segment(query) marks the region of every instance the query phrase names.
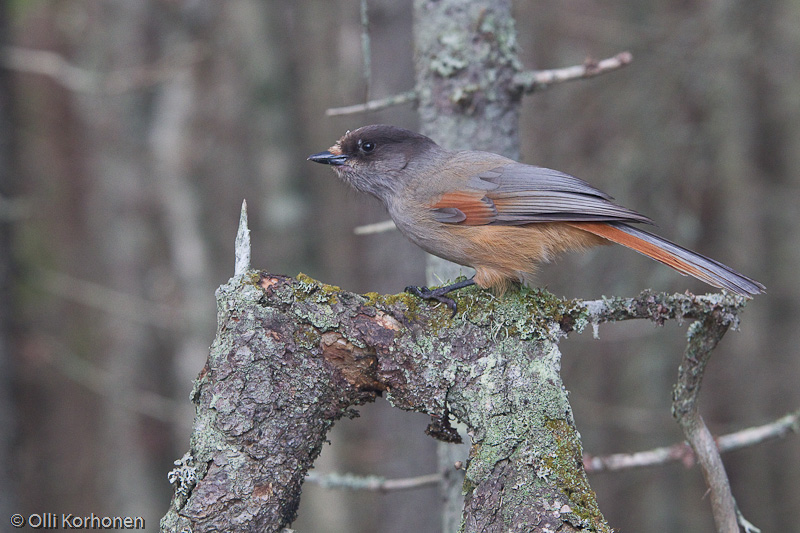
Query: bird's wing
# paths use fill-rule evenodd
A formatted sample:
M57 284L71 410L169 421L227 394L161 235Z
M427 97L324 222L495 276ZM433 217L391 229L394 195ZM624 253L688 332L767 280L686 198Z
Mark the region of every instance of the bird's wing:
M464 189L443 194L432 207L436 221L451 224L476 225L496 224L501 225L518 225L541 222L608 222L612 221L652 223L650 219L632 210L613 203L611 197L582 180L555 170L512 162L477 172L471 176Z

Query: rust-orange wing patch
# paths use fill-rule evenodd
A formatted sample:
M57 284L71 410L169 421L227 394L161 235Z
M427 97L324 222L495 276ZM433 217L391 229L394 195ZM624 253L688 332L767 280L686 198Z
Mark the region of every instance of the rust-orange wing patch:
M458 191L444 194L436 203L431 206L434 212L434 218L438 221L443 223L469 225L486 225L497 219L497 210L493 202L481 192Z

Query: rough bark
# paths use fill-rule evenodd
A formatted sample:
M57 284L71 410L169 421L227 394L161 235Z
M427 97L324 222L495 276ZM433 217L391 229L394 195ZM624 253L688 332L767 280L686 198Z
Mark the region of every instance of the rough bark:
M357 415L354 407L383 395L396 407L431 414L430 435L452 439L450 415L468 425L473 442L464 485L468 495L464 518L465 531L608 530L582 469L580 441L559 375L561 320L570 330L586 309L555 298L545 292L524 290L498 300L478 289L466 290L458 296L461 312L451 320L449 311L408 296L357 295L301 277L296 279L252 273L223 285L218 292L218 332L207 363L197 381L192 398L198 407L189 455L173 474L177 494L161 525L163 531L180 531L189 525L192 531L280 531L294 520L304 476L320 452L327 432L338 418Z
M516 53L516 35L510 0L478 0L465 3L460 0L415 0L414 36L416 51L416 78L421 132L434 137L440 143L450 148L487 150L514 158L519 157L519 111L522 92L513 80L521 68Z

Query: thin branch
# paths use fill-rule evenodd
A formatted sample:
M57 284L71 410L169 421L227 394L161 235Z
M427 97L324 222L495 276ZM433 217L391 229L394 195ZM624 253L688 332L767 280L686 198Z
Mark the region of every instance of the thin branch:
M361 41L363 64L364 71L363 73L367 86L367 95L370 96L371 72L371 51L369 31L369 18L367 0L361 0L360 7L361 37Z
M44 50L36 50L10 46L3 49L2 60L2 65L6 67L17 71L44 75L53 79L68 89L79 92L97 93L100 83L100 75L94 72L74 66L57 53Z
M121 292L97 283L77 278L61 272L43 269L39 269L30 281L31 285L38 288L43 288L53 294L97 309L106 313L119 316L143 324L169 329L181 330L185 323L182 310L173 306L146 300L137 296Z
M392 220L388 220L380 222L354 227L354 234L358 235L375 234L396 230L397 228L395 224Z
M720 312L714 311L690 325L688 332L688 343L679 371L678 381L673 392L673 414L692 448L705 478L709 491L713 516L718 532L738 533L738 521L736 505L732 494L728 477L723 464L717 444L699 412L699 396L704 371L713 350L732 324Z
M624 67L632 61L632 54L628 52L622 52L613 57L599 61L587 60L584 64L575 66L558 69L520 72L515 75L513 85L523 92L531 92L549 87L551 85L568 81L593 77L602 74ZM335 116L381 110L389 107L418 101L418 94L415 89L407 92L376 100L371 100L362 104L327 109L326 115Z
M409 91L378 100L371 100L362 104L358 104L349 106L334 108L329 108L326 112L326 116L335 116L381 110L386 108L411 102L416 102L418 98L416 90Z
M701 295L656 293L645 289L637 297L627 298L618 297L576 301L577 305L585 308L587 318L590 324L595 325L603 323L634 319L648 319L661 326L668 320L677 320L679 324L685 319L699 319L713 312L720 313L720 319L728 323L732 329L736 330L739 324L738 313L748 301L742 296L724 292Z
M581 65L556 69L527 71L516 74L514 78L514 84L522 91L528 93L547 88L552 85L569 81L589 78L619 69L631 63L633 58L630 52L624 51L610 58L597 61L588 59Z
M672 445L634 453L620 453L601 456L584 455L583 462L586 473L598 473L662 465L680 460L687 468L695 465L695 456L691 448L686 442ZM380 476L358 476L350 474L330 474L308 473L306 480L326 488L342 488L354 490L368 490L379 491L402 490L433 485L442 480L442 474L430 474L413 477L390 480ZM717 437L716 441L720 452L725 453L749 447L771 440L782 438L791 433L800 433L800 409L769 423L741 430Z
M739 508L737 503L736 508L738 523L746 533L761 533L761 529L757 527L751 523L744 517Z
M770 423L759 426L748 428L737 432L722 436L717 439L717 443L721 452L725 452L739 449L751 446L769 440L781 438L790 433L800 433L800 409Z
M676 461L681 461L687 466L692 466L695 462L694 452L685 441L671 446L661 447L646 451L629 454L621 453L602 456L583 455L584 467L587 472L594 473L660 465ZM721 453L732 451L756 445L769 440L779 439L790 433L800 433L800 409L764 425L744 429L725 435L716 438L717 445Z
M62 56L52 51L30 49L12 46L4 47L0 56L0 65L16 71L47 76L68 89L77 92L92 94L118 94L158 84L172 77L179 71L201 60L206 54L206 47L200 43L188 43L174 49L173 53L153 65L145 65L103 73L86 69L73 65Z
M670 446L656 448L651 450L633 453L618 453L602 456L593 456L586 453L583 458L584 467L588 474L608 471L615 471L652 466L662 465L670 462L681 461L688 466L694 463L694 455L686 442Z
M443 475L438 473L417 476L407 478L389 479L379 476L360 476L349 474L321 474L312 472L307 474L305 480L326 488L340 488L352 490L363 490L385 492L407 490L431 486L435 486L442 481Z
M106 400L113 402L132 412L157 420L182 427L187 425L187 421L182 410L183 403L151 391L140 389L132 393L121 396L119 390L113 385L114 381L108 371L84 358L80 357L64 347L54 342L51 347L50 360L54 367L64 376Z

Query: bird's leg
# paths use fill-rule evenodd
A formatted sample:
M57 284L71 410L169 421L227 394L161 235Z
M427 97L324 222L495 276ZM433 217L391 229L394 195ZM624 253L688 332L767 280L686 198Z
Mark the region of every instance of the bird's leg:
M457 309L457 304L453 299L446 296L449 292L473 285L475 284L474 278L470 278L452 284L433 289L427 287L409 286L405 288L405 292L413 294L420 298L428 300L435 300L444 304L452 311L452 316L455 316Z

